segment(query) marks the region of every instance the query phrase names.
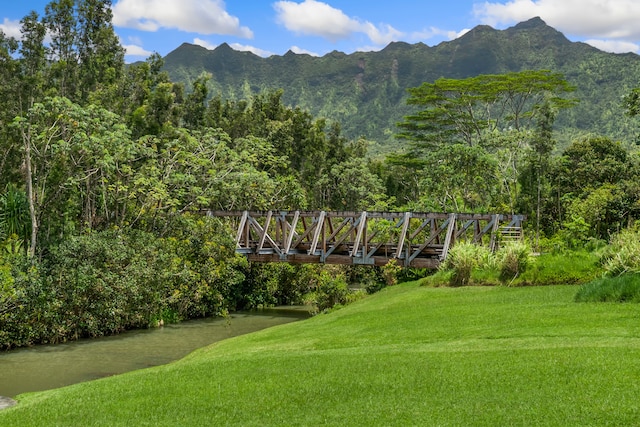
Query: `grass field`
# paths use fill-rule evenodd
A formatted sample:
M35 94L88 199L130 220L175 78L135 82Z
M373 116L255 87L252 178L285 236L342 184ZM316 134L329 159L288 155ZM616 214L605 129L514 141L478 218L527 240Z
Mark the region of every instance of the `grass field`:
M389 288L335 312L229 340L204 348L176 363L45 392L19 395L19 406L0 412L0 426L211 426L228 425L251 426L351 425L358 426L534 426L637 425L640 419L640 308L637 304L573 303L576 286L427 288L411 283Z

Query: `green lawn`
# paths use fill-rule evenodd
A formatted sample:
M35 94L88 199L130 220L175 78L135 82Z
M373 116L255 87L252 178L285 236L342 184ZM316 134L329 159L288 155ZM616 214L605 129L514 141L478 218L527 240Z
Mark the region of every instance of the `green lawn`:
M236 425L243 426L288 425L429 426L636 425L640 419L640 305L572 302L578 287L564 286L511 288L500 287L426 288L413 283L393 287L330 314L224 341L201 350L176 363L51 391L19 395L19 406L0 412L0 426L93 426L205 426Z

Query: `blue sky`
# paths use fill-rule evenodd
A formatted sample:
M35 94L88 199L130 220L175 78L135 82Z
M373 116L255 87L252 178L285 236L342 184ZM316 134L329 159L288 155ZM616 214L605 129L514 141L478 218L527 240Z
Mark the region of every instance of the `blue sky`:
M538 15L573 41L583 41L610 52L640 52L640 0L502 0L486 1L462 0L260 0L112 0L115 29L127 51L127 62L143 59L155 52L164 56L184 42L198 44L211 49L225 42L237 50L247 50L264 57L285 54L288 50L315 55L323 55L334 50L345 52L380 50L391 41L422 42L430 46L458 37L476 25L487 24L500 30ZM0 8L0 28L7 34L19 38L19 20L32 10L42 15L49 0L15 0L2 2Z

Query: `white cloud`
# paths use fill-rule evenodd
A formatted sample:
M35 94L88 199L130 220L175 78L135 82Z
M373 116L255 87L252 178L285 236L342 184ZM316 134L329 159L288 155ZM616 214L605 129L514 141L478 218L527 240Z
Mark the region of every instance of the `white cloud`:
M21 39L21 25L19 20L11 20L5 17L3 21L0 25L0 30L2 30L7 37L13 37L17 39Z
M551 26L567 34L582 37L596 37L606 39L636 40L640 38L640 27L637 23L640 19L640 2L635 0L511 0L503 4L495 2L486 2L475 6L474 13L484 23L494 26L522 21L538 16Z
M254 53L256 55L263 57L268 57L274 55L274 53L269 51L264 50L253 46L238 44L240 43L231 43L230 46L233 49L239 51L246 51Z
M203 47L209 50L214 50L217 46L217 45L207 41L199 38L195 38L193 41L193 44Z
M444 38L447 40L453 40L460 37L469 31L471 29L464 29L460 31L445 30L434 27L429 27L431 28L426 28L421 31L410 34L409 40L416 41L424 41L435 37Z
M334 42L349 38L356 33L363 33L374 43L378 45L385 45L394 40L398 40L403 34L391 26L384 24L377 26L367 21L362 21L348 16L341 11L324 2L313 0L305 0L301 3L290 1L277 1L273 6L277 14L277 20L289 30L299 34L306 35L320 36Z
M124 50L125 49L127 56L140 57L148 58L153 52L151 52L138 45L123 45Z
M293 46L290 49L293 53L298 54L307 54L311 56L319 57L320 56L318 53L314 52L301 48L297 46Z
M248 27L240 26L239 19L226 12L224 2L220 0L119 0L113 7L113 22L115 26L154 32L162 28L168 28L203 34L212 34L231 35L246 38L253 38L253 33Z
M371 41L378 45L386 45L393 41L398 41L404 34L391 26L387 24L383 24L377 27L372 24L367 22L361 24L362 31L368 36Z
M601 50L606 52L617 53L626 53L630 52L639 53L640 51L640 45L636 43L632 42L611 40L603 40L590 39L583 41L586 43Z

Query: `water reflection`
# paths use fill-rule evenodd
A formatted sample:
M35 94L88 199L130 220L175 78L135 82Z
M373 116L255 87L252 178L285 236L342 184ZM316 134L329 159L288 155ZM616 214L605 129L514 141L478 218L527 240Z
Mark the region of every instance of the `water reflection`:
M233 313L228 319L207 319L185 322L156 329L133 331L115 336L54 345L46 345L0 353L0 396L14 397L20 393L50 389L143 368L165 364L183 357L195 350L217 341L309 317L309 311L303 307L279 307L257 311Z

